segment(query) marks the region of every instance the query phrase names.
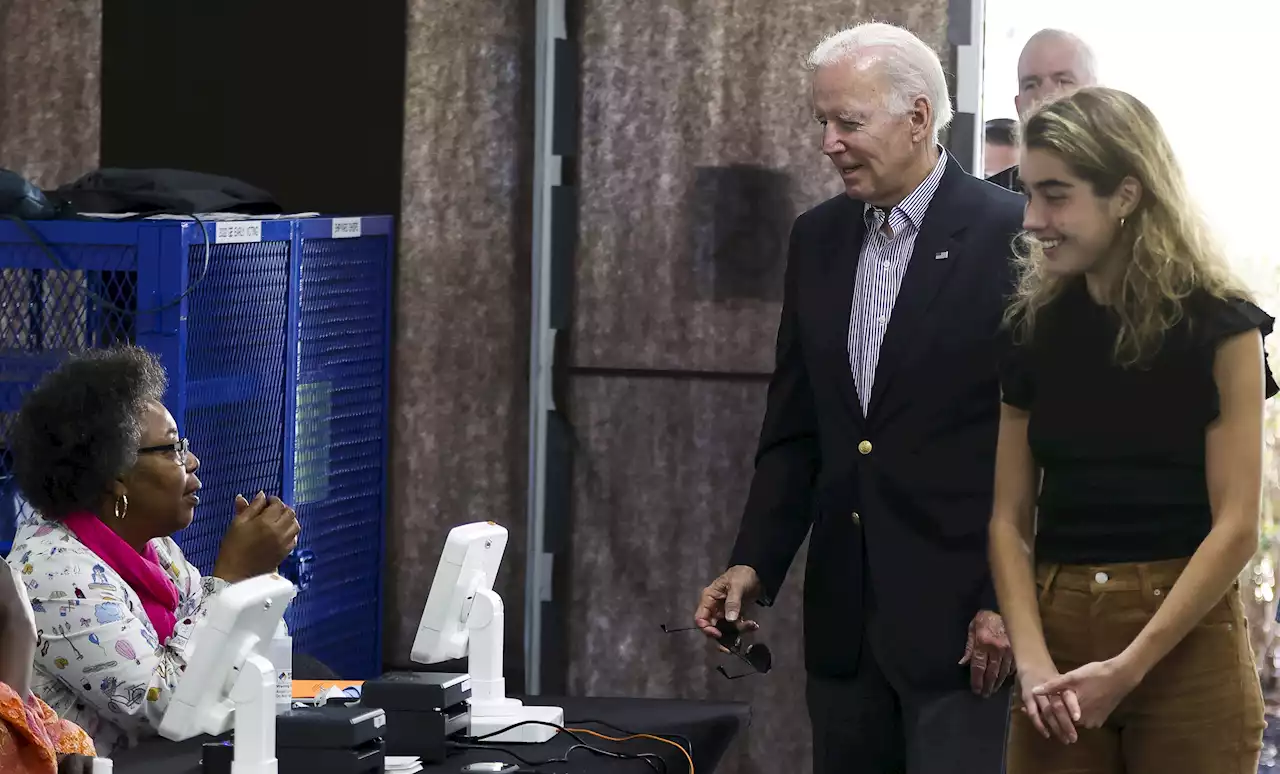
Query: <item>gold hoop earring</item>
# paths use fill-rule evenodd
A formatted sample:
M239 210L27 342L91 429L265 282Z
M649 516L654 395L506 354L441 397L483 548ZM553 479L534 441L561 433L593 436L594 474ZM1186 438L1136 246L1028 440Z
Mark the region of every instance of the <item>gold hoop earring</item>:
M126 518L128 505L127 495L122 494L117 499L115 505L115 517L119 520L123 520Z

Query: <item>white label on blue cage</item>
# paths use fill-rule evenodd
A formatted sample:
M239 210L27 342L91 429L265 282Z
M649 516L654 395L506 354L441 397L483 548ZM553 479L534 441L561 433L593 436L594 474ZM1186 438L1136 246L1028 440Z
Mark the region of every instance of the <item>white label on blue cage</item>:
M262 221L221 221L216 223L215 242L219 244L262 242Z
M362 236L362 221L360 217L354 218L336 218L332 220L332 238L336 239L343 238L356 238Z

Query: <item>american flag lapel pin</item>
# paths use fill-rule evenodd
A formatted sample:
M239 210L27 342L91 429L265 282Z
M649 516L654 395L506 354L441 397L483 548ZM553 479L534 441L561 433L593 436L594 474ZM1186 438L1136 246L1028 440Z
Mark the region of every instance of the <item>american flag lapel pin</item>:
M949 256L949 251L944 250L935 254L935 260L946 260Z

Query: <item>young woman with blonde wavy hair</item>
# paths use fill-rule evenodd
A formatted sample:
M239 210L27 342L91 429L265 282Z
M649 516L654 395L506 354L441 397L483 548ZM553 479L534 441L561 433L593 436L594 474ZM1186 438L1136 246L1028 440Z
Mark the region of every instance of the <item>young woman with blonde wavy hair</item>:
M1013 712L1007 756L1008 774L1205 772L1236 774L1256 773L1264 711L1236 579L1257 548L1261 498L1264 401L1277 391L1262 345L1274 322L1231 276L1194 205L1165 134L1151 111L1131 94L1093 86L1046 104L1025 119L1020 171L1029 199L1020 247L1021 279L1006 318L1013 342L1002 370L1003 396L990 544L993 577L1019 671L1021 700Z

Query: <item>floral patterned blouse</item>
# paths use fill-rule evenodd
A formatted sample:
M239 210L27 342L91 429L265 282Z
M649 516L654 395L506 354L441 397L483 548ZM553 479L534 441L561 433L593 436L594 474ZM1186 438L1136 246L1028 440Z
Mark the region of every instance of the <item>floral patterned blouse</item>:
M84 731L68 721L60 719L50 707L33 693L24 702L10 686L0 683L0 774L56 774L59 756L71 754L95 756L95 746Z
M204 616L206 605L227 583L214 577L202 578L170 537L152 540L160 563L174 581L180 596L173 636L161 644L139 598L114 570L56 521L45 521L35 514L21 521L7 563L21 575L33 609L39 636L31 687L59 716L78 725L92 737L99 756L108 757L115 750L133 746L141 738L154 735L186 663L186 647L196 623Z

